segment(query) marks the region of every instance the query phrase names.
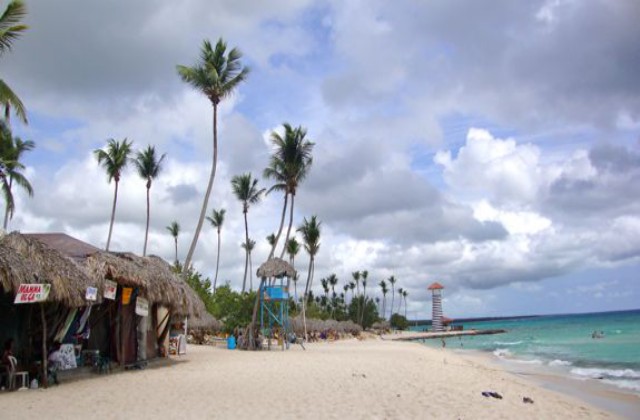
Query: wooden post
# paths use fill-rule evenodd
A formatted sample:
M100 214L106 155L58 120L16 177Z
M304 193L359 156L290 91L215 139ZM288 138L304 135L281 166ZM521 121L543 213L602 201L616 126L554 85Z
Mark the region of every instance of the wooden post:
M43 355L42 360L42 367L43 371L42 380L42 386L47 389L48 385L48 365L47 342L47 330L45 314L44 307L44 303L40 303L41 317L43 331L42 334L42 351Z

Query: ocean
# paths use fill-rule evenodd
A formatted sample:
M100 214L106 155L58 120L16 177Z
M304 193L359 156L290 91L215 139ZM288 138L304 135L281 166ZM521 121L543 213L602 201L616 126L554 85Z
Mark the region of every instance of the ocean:
M464 329L504 329L508 331L504 334L460 337L447 339L447 348L474 350L493 353L495 357L514 363L536 365L568 375L575 379L596 379L632 393L640 395L640 310L566 315L552 315L477 322L463 322ZM442 345L440 340L424 340L426 345L438 347ZM425 329L417 326L416 330Z

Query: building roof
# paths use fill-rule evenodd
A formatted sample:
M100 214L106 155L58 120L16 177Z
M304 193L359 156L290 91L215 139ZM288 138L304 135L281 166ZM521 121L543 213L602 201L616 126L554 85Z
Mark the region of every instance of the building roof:
M49 247L75 259L83 259L90 255L100 251L100 249L90 244L70 236L64 233L31 233L29 234L23 234L25 237L35 239Z
M444 286L443 286L437 282L433 282L428 288L428 290L435 290L444 289Z

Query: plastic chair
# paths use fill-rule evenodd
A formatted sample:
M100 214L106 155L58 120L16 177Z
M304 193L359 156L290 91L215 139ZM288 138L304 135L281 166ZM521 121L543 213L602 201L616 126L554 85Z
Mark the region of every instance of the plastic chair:
M9 376L9 389L14 389L16 384L16 377L20 377L22 385L18 390L28 390L28 372L24 371L17 371L17 359L13 356L8 357L10 363Z

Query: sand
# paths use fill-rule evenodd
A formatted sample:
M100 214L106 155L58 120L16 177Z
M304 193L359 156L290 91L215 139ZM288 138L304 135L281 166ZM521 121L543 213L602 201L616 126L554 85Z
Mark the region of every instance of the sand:
M457 419L502 418L533 419L614 418L614 416L571 397L544 389L493 366L444 350L429 348L421 344L375 340L346 340L332 343L310 343L305 352L298 346L288 351L243 352L203 346L189 346L187 355L176 358L169 364L153 364L144 371L126 371L67 382L49 389L6 393L0 395L0 418L24 419L39 418L98 418L129 419L157 418L168 419L239 418L384 419L417 419L434 418ZM483 397L481 391L498 391L503 396L502 400ZM524 395L534 400L534 404L523 404Z

